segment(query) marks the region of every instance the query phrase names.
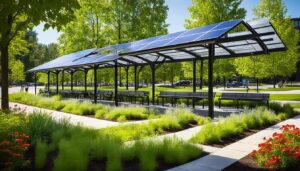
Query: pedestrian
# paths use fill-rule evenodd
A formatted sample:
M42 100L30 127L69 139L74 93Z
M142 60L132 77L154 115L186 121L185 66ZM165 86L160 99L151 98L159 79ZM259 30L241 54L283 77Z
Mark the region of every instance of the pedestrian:
M249 80L247 80L246 84L247 94L249 90L249 83L250 85Z

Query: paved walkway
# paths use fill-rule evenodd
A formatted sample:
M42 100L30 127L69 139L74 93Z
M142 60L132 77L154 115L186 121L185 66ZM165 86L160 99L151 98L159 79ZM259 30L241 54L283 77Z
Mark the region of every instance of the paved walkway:
M293 124L300 127L300 115L284 121L268 128L250 136L243 139L225 147L221 149L216 150L210 154L201 158L177 167L167 170L170 171L218 171L223 169L229 166L247 155L253 151L253 150L258 148L258 144L262 142L263 137L271 137L274 132L278 132L281 126L287 124Z
M86 127L97 128L97 129L102 128L108 127L110 126L114 126L122 124L136 124L148 122L148 120L134 121L132 121L121 123L113 121L104 120L92 118L91 117L83 116L61 112L53 110L45 109L32 106L11 102L10 103L10 107L13 108L19 108L29 114L35 111L39 111L44 112L51 115L53 117L58 120L67 118L68 120L69 118L70 123L75 124L79 124Z

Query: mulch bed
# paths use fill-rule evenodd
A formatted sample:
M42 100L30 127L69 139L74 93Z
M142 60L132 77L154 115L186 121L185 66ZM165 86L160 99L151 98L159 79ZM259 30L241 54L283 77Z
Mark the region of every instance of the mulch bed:
M135 159L131 161L122 162L122 167L123 171L140 171L139 159ZM102 160L98 161L96 160L94 160L90 162L88 168L89 171L100 171L105 170L106 166L106 160ZM156 171L161 171L165 170L178 166L178 164L168 164L162 161L163 160L158 160L158 165ZM195 159L203 157L209 154L210 153L207 153L203 152L202 155L199 156L195 158L190 160L191 161L195 160ZM186 162L187 163L190 161Z
M266 171L269 169L266 169L256 164L255 160L252 158L250 154L249 154L232 165L222 170L225 171L259 171ZM299 171L300 169L300 162L297 163L297 164L292 167L283 169L275 170L278 171Z

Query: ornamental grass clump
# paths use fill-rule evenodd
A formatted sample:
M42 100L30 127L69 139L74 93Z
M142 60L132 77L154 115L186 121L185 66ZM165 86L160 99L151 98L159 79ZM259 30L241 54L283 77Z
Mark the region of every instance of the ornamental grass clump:
M142 107L136 107L138 106L133 107L127 106L128 107L122 106L124 107L115 107L113 108L105 115L104 116L105 119L112 120L124 121L129 120L136 120L147 119L150 114L148 110L146 108Z
M300 129L294 125L290 125L286 124L288 125L284 125L279 129L283 132L277 132L273 133L272 137L269 138L263 137L264 142L258 145L259 149L253 151L251 155L260 166L273 170L281 169L285 169L291 167L300 161Z
M243 132L249 129L260 128L260 127L272 124L280 120L280 117L271 111L263 107L258 108L253 110L247 111L241 114L233 114L226 118L220 118L219 122L215 124L216 123L211 123L204 125L202 129L194 136L189 140L194 143L206 144L219 143L223 142L224 139L241 134Z

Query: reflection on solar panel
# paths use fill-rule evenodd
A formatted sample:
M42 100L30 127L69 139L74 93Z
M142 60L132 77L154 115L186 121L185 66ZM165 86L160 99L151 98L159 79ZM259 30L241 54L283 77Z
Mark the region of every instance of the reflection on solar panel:
M267 19L261 19L259 20L251 21L247 23L242 20L235 20L223 22L202 27L160 36L153 37L133 42L108 46L106 47L95 49L90 49L66 55L44 64L30 70L31 72L36 71L56 69L80 67L89 67L96 64L102 67L110 67L114 65L112 61L117 59L118 65L122 66L139 65L145 65L151 63L158 63L180 61L187 61L195 59L207 59L209 54L208 51L208 44L213 43L215 44L215 58L240 57L238 56L255 55L275 51L281 51L286 50L286 47L271 24ZM243 25L247 31L232 33L230 32L239 25Z

